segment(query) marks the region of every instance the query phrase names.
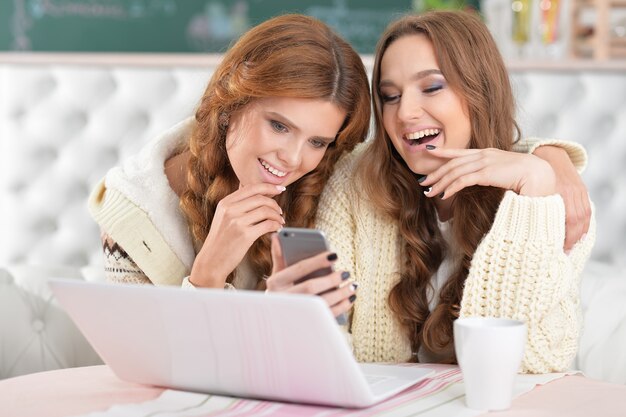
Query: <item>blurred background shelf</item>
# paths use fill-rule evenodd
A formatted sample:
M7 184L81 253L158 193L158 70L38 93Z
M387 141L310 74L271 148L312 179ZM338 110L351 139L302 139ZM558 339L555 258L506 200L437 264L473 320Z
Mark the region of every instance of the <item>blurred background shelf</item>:
M623 26L613 27L611 20L611 14L618 10L626 10L626 0L573 0L571 11L571 27L570 56L581 58L592 58L596 60L602 60L626 58L626 30ZM583 23L582 14L590 11L595 17L592 24Z

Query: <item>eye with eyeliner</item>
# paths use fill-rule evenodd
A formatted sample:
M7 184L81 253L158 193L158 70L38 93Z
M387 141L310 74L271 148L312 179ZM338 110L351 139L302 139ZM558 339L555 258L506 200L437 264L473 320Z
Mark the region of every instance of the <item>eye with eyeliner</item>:
M441 90L445 88L447 84L445 78L441 75L436 76L432 75L423 79L421 83L421 89L424 94L431 94Z
M433 93L437 91L441 90L444 88L444 84L442 83L431 83L433 84L429 84L426 88L425 87L422 91L427 94Z
M322 140L316 139L310 139L310 141L309 141L314 148L319 149L327 147L329 144L326 142Z
M389 95L385 94L382 92L380 92L381 99L383 103L387 104L388 103L392 103L396 101L400 98L400 95L399 94Z
M272 128L275 132L280 133L287 133L288 131L288 127L284 124L276 120L270 119L269 121Z

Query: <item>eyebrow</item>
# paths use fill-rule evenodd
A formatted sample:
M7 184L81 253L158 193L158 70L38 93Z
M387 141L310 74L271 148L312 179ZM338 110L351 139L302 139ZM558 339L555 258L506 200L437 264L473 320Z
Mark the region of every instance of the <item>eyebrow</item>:
M430 75L442 75L442 72L438 69L430 69L426 70L420 71L410 77L413 80L419 80L426 77ZM390 80L381 80L379 84L379 88L381 87L390 86L394 86L394 83Z
M267 114L272 117L277 119L281 119L282 122L286 124L299 131L301 129L295 124L282 114L270 111L268 111ZM335 141L336 136L334 137L327 137L316 135L309 138L310 139L322 140L327 143L331 143Z

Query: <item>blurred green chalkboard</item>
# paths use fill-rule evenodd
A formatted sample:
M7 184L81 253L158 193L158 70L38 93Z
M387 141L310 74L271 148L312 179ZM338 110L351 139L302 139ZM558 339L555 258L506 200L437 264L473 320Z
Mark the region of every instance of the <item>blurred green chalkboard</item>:
M372 53L378 36L389 22L403 13L423 9L424 3L433 2L445 5L464 0L247 0L0 0L0 51L33 51L108 52L222 52L247 29L273 16L289 12L304 13L318 18L328 23L357 48L362 53Z

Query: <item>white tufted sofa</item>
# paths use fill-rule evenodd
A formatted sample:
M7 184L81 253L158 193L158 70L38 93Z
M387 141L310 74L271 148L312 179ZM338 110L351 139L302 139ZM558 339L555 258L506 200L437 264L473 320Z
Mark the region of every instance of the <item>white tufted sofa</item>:
M102 280L101 250L97 226L89 218L85 203L88 192L110 167L137 151L148 140L181 119L191 114L219 57L211 56L11 55L0 55L0 378L43 370L99 363L99 358L54 301L45 281L51 277ZM591 376L626 384L626 355L618 349L626 344L626 219L622 213L626 210L626 67L625 63L595 68L588 65L569 70L559 63L540 67L519 64L511 66L514 86L520 105L519 117L525 134L572 139L583 143L589 152L590 162L584 176L597 207L598 239L593 255L594 261L585 271L582 293L586 327L576 365Z

